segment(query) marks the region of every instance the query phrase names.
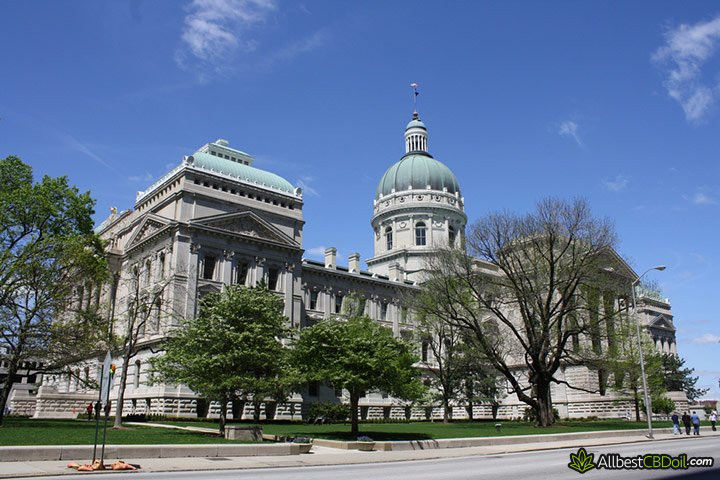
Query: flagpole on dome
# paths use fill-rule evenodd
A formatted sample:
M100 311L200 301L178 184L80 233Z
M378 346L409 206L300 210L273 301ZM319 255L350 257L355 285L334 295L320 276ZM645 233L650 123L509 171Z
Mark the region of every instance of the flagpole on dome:
M418 87L420 86L416 83L414 82L410 84L410 85L413 90L413 103L414 109L413 114L413 118L416 119L418 118L417 103L417 97L419 94Z

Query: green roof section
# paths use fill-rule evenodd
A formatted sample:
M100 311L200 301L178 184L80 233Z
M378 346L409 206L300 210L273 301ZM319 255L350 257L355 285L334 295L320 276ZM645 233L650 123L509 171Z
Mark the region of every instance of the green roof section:
M427 129L425 125L421 120L417 119L413 119L407 124L406 129L407 130L411 128L421 128L427 130Z
M406 190L410 187L414 189L426 189L429 185L431 190L444 191L444 189L453 194L459 192L459 184L456 177L447 166L426 154L420 153L410 153L403 157L386 171L379 183L376 194L378 198L390 194L395 190L396 192Z
M295 188L290 182L276 174L237 162L212 155L208 153L197 152L192 155L192 162L188 156L188 163L197 168L230 176L243 181L254 184L258 186L274 189L294 195Z

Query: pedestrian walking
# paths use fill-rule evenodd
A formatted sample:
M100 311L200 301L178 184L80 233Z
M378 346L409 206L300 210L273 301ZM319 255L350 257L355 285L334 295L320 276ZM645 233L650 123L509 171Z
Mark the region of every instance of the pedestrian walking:
M693 434L696 435L700 435L699 431L700 427L700 420L699 416L695 413L691 416L691 419L693 427Z
M87 405L86 410L88 417L89 422L91 419L92 421L93 411L93 406L92 402L91 402Z
M691 418L688 412L685 412L682 416L682 422L685 428L686 434L690 436L691 425L692 423Z
M677 412L673 412L673 414L671 418L673 425L673 435L676 435L681 434L680 425L680 420L678 415Z
M717 415L717 411L712 411L711 416L710 414L710 419L712 431L716 431Z

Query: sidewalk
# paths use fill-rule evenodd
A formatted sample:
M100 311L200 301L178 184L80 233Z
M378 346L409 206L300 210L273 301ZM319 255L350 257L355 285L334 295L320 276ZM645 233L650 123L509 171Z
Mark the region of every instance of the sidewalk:
M640 431L638 436L627 436L592 439L573 439L562 441L542 442L458 448L447 448L427 450L385 451L364 452L353 450L343 450L314 445L311 454L284 456L226 457L204 458L125 458L128 462L140 464L143 472L176 471L198 471L261 468L315 466L389 462L428 459L453 458L469 456L514 453L530 451L586 447L627 443L673 441L692 441L693 436L675 436L665 433L658 433L655 440L646 439ZM75 470L67 468L65 461L29 461L27 462L8 462L0 463L0 478L31 476L77 474ZM720 431L716 432L707 431L702 434L700 438L711 436L720 437Z

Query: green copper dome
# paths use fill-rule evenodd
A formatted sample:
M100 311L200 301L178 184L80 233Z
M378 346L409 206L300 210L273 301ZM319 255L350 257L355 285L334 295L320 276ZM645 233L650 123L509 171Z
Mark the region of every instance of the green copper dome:
M421 128L427 130L426 126L425 125L421 120L415 118L409 122L406 127L406 130L412 128Z
M456 177L447 166L424 153L413 153L406 155L386 171L379 183L376 195L380 197L390 194L393 190L398 191L407 190L410 186L414 189L426 189L429 184L431 190L443 191L445 187L449 193L459 192L459 185Z
M231 176L241 180L263 187L267 187L292 194L295 188L285 179L273 173L252 167L252 166L222 158L207 153L199 152L195 152L192 156L192 165L204 169Z

